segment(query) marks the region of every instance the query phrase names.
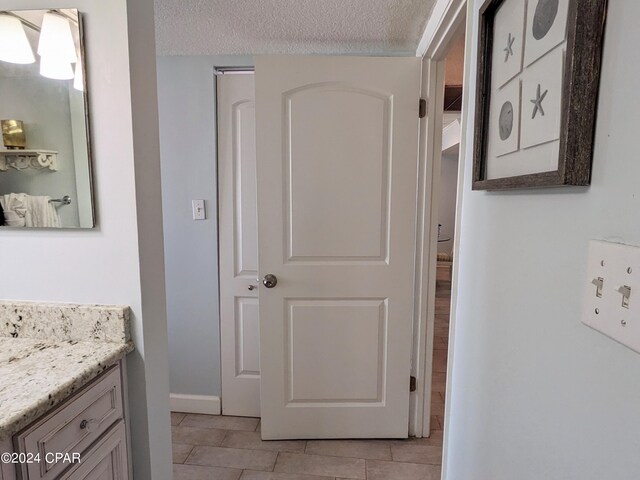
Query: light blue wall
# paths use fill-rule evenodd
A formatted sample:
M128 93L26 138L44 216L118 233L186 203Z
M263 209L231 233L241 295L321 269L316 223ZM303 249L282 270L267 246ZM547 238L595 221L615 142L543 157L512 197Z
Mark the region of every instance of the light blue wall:
M218 279L218 257L215 98L214 66L240 66L253 65L252 57L222 56L160 56L158 60L158 89L160 124L163 205L170 365L170 385L172 393L203 395L221 395ZM192 221L191 199L205 199L207 214L206 221Z
M468 120L465 157L460 166L464 177L459 234L460 246L455 325L449 353L452 370L447 398L451 405L447 413L445 475L446 480L640 480L640 355L581 324L589 240L606 239L640 245L640 166L637 143L640 94L635 87L640 77L638 54L640 3L636 0L609 1L597 117L591 186L496 192L472 191L473 115ZM466 32L470 43L464 88L471 94L467 112L474 112L479 10L485 1L470 1L469 20L474 27Z

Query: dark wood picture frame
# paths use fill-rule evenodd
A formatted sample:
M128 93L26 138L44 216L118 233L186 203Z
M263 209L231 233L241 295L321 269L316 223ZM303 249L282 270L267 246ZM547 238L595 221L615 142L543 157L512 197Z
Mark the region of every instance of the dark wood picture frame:
M566 53L562 95L560 145L558 170L538 173L486 180L486 169L491 81L494 20L496 12L505 2L522 0L488 0L480 10L480 15L474 143L473 190L495 190L544 187L590 185L591 170L602 53L607 4L607 0L569 0Z

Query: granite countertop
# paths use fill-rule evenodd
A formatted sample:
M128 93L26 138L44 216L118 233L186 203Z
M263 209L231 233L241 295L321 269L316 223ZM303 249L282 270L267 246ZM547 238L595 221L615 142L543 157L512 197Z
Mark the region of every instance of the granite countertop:
M88 305L48 304L17 302L0 302L0 440L9 438L57 405L134 349L129 333L129 307Z

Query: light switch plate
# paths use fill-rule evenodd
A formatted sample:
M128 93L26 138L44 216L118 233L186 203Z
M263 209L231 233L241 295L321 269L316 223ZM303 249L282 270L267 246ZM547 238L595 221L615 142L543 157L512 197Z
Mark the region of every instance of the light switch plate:
M585 289L583 323L624 345L640 353L640 247L601 241L591 241L589 247L588 274L585 280ZM630 292L629 296L625 300L625 294Z
M201 200L192 200L192 204L193 218L195 220L206 220L205 201L200 199Z

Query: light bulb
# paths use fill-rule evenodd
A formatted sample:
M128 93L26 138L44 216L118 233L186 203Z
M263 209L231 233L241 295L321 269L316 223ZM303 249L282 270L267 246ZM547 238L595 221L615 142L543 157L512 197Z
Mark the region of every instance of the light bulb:
M41 57L40 62L40 74L45 77L57 80L69 80L74 78L74 72L71 63L67 63L55 58Z
M35 62L35 58L30 44L25 32L21 21L16 17L6 14L0 14L0 60L17 64L30 64Z
M56 13L49 12L44 15L42 23L40 36L37 53L43 58L54 59L59 62L69 64L77 62L76 48L71 29L71 26L68 19Z

